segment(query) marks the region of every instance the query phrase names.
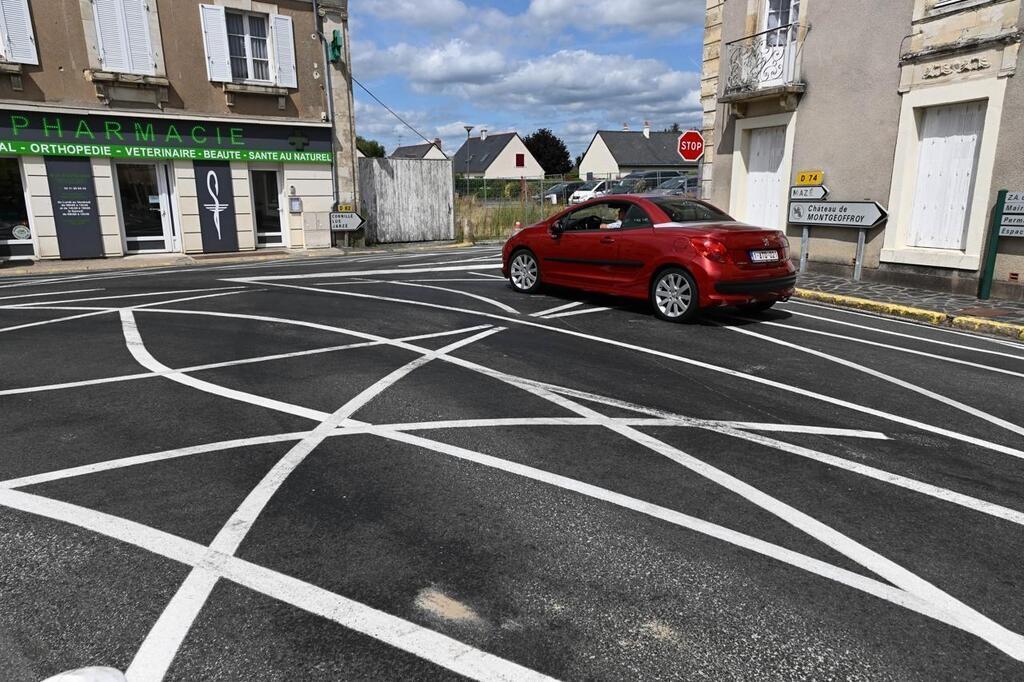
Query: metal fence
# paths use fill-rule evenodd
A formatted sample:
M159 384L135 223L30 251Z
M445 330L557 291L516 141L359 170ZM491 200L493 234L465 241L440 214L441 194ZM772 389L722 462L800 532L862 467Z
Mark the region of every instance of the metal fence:
M648 177L631 178L621 182L618 176L592 176L590 180L572 175L549 175L542 178L498 179L468 178L457 174L454 181L455 200L454 206L456 237L467 241L503 240L511 236L517 222L524 227L541 221L567 208L575 191L585 191L593 183L599 185L589 190L596 196L654 191L662 182L679 177L677 173L661 172ZM694 176L686 176L693 179L691 184L682 188L682 193L695 197L699 195L699 184Z

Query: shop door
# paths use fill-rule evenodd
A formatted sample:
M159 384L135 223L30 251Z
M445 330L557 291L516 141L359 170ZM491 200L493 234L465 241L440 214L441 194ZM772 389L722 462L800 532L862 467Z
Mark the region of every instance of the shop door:
M785 226L779 224L784 200L788 193L786 171L782 166L785 149L786 126L752 128L750 132L746 210L743 217L745 222L759 227L781 229Z
M251 177L256 228L257 247L277 247L285 245L284 233L282 224L280 188L277 170L252 170Z
M167 164L150 164L120 163L116 165L117 181L125 239L126 254L180 251L180 242L171 208L171 196L172 179Z
M913 210L909 233L909 245L914 247L962 250L969 220L978 160L978 150L985 117L986 103L982 101L927 108L922 111L919 163Z

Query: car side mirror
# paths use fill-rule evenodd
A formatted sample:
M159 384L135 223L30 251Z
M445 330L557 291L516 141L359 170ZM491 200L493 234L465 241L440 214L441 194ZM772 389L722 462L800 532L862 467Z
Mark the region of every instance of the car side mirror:
M559 220L553 223L550 227L550 233L552 238L556 238L560 236L564 231L565 227L563 221Z

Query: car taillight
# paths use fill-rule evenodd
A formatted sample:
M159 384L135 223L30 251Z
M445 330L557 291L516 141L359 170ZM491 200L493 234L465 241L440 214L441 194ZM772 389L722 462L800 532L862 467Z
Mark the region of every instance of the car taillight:
M691 238L690 241L692 246L699 255L719 263L725 263L728 255L728 251L724 243L714 239L704 238Z

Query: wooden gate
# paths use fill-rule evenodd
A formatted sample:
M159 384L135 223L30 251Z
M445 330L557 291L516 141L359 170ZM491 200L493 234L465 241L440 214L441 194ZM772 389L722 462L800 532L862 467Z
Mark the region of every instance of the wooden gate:
M454 239L453 196L452 160L420 160L377 158L363 158L358 160L358 176L360 212L366 220L366 240L367 244L447 240Z

